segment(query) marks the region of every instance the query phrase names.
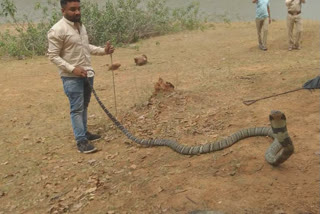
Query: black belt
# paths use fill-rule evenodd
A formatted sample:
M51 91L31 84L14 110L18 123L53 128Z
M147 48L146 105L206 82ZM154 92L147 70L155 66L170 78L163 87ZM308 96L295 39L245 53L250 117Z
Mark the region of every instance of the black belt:
M301 13L301 11L296 12L288 11L289 14L293 15L297 15Z

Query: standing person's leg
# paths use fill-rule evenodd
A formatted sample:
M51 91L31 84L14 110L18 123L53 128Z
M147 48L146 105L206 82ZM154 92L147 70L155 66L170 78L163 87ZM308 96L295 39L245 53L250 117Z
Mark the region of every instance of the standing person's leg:
M262 24L261 19L256 19L256 24L257 32L258 40L259 48L262 49L263 49L262 41L261 36Z
M293 49L294 43L293 36L294 20L292 15L288 14L287 19L287 26L288 34L289 50L291 51Z
M73 131L79 152L88 153L93 152L96 150L92 145L88 144L88 140L86 136L86 132L84 122L84 87L85 79L83 78L66 77L62 77L63 85L65 94L66 94L69 100L70 106L70 114Z
M297 15L295 18L294 22L295 24L295 37L294 48L296 49L300 49L300 43L302 35L303 28L302 25L302 20L300 15Z
M101 138L101 136L97 134L93 134L88 131L87 126L87 117L88 107L90 102L91 94L92 91L90 86L89 83L90 83L93 88L94 81L94 77L90 77L92 78L88 78L84 85L84 105L83 118L83 122L87 139L91 141L97 140Z
M268 22L268 18L265 18L262 23L263 23L262 26L263 38L262 40L263 50L267 50L267 43L268 31L268 27L269 23Z
M62 76L63 85L65 94L66 94L69 100L70 106L70 114L72 126L76 142L77 141L79 141L86 140L85 133L85 128L83 122L84 100L84 89L83 78L63 77Z

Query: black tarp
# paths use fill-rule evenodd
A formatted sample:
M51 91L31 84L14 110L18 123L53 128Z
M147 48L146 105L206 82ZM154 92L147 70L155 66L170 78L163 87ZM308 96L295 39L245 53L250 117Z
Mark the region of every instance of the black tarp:
M304 82L303 88L306 89L320 89L320 76L317 76L316 78L309 80L305 83Z

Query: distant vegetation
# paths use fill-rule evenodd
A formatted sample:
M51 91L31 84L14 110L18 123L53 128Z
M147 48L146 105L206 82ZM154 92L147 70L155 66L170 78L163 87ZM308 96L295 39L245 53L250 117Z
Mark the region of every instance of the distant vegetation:
M199 15L199 2L194 2L183 8L171 9L166 6L166 0L118 0L115 2L108 0L103 7L88 1L81 1L81 6L82 20L86 27L89 35L89 39L91 44L103 46L107 40L111 41L113 45L120 46L135 42L141 39L148 37L186 30L203 29L205 19ZM17 19L18 12L13 0L0 0L0 16L5 17L10 21L11 29L4 32L0 33L0 55L19 56L26 56L45 55L47 48L47 32L53 24L54 24L62 17L59 2L48 0L47 5L36 4L34 8L35 12L41 13L42 17L40 21L35 22L25 15L23 19Z

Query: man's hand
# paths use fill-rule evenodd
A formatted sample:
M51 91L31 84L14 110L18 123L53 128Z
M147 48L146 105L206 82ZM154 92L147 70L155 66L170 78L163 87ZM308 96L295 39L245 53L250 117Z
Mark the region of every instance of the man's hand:
M105 47L105 53L108 54L112 54L114 52L114 48L110 43L108 40Z
M83 68L79 66L75 67L75 69L71 72L74 74L78 76L87 77L87 71Z
M270 17L269 18L269 23L270 25L272 21Z
M252 0L252 3L257 3L258 0Z

